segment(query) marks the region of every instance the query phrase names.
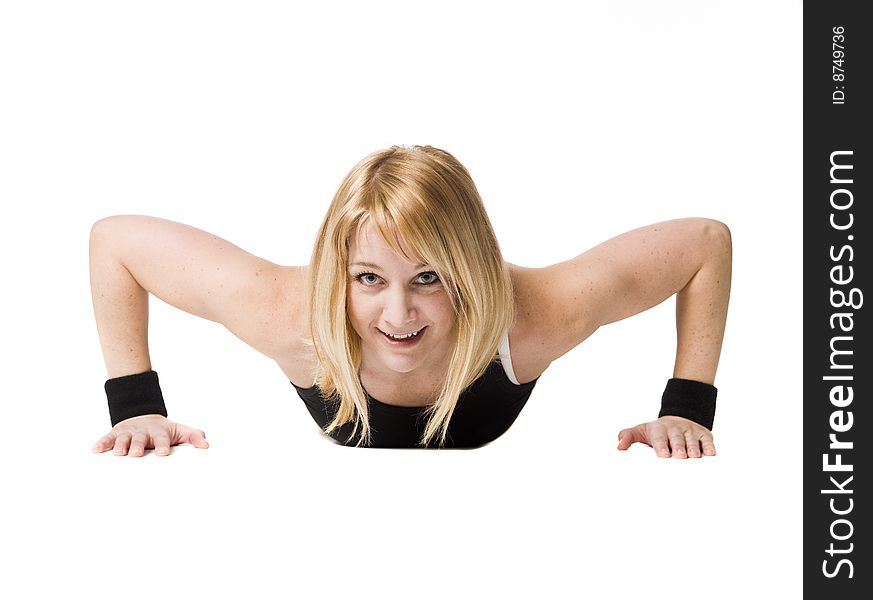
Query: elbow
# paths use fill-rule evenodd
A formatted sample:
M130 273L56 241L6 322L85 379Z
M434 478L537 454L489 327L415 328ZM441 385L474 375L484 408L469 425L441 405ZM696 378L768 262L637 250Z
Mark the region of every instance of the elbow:
M129 227L135 224L139 217L135 215L119 214L104 217L94 222L91 228L90 237L91 240L101 240L116 235L117 230L122 227Z
M725 285L729 291L732 269L732 239L730 229L720 221L705 219L701 228L701 270L706 270L719 285Z
M718 220L702 218L698 219L701 242L701 247L706 249L709 256L720 256L730 261L732 253L732 238L730 229L726 224Z
M105 217L95 222L91 227L89 239L89 246L92 256L105 242L105 241L109 236L109 231L111 228L113 217Z
M90 231L89 242L89 251L92 259L98 255L104 255L112 245L119 222L122 217L118 216L109 216L100 219L93 223Z

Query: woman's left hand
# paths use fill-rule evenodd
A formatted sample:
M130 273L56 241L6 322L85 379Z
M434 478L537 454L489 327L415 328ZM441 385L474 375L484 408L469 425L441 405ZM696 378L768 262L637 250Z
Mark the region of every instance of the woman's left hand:
M643 443L652 447L658 456L664 458L697 458L717 455L711 431L699 424L684 418L675 416L665 416L653 421L620 431L618 449L627 450L633 443Z

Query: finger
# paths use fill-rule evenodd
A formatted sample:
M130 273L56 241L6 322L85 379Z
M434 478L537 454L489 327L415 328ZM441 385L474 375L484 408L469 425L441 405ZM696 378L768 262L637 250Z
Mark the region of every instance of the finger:
M199 448L205 449L209 447L209 445L205 437L205 433L200 430L193 430L189 437L189 442L196 447Z
M680 458L682 459L687 458L685 437L682 431L675 431L670 433L669 439L672 450L672 454L673 458Z
M106 451L113 447L115 442L116 436L114 432L110 430L110 433L101 438L92 448L92 451L96 453L101 453Z
M667 458L671 457L671 453L667 437L663 432L659 432L652 435L651 444L656 453L660 457Z
M647 443L644 435L641 430L640 426L637 427L621 430L618 437L619 437L618 450L627 450L633 443Z
M687 454L689 458L700 458L701 454L700 439L694 436L690 430L685 433L686 448Z
M208 448L209 444L206 440L204 431L197 430L178 424L175 437L177 444L183 444L187 443L199 448Z
M628 449L633 443L633 437L632 430L624 429L619 432L618 437L618 444L617 449L623 451Z
M144 433L137 433L132 436L128 453L128 456L137 457L143 456L145 452L145 448L148 441L148 436Z
M128 432L123 432L118 434L115 441L113 450L113 454L118 456L122 456L127 454L130 443L131 438L131 434Z
M156 456L168 456L170 453L170 445L171 447L170 439L167 433L163 430L154 434L153 437L155 452Z
M711 435L705 435L700 441L704 456L713 456L717 455L715 446Z

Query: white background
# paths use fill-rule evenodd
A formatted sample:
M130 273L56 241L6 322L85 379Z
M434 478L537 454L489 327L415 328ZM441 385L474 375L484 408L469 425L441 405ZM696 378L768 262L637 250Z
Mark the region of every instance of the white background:
M557 598L674 598L801 597L801 2L710 2L496 3L326 2L301 8L279 2L174 2L4 2L0 7L0 168L2 295L0 598L160 597ZM306 264L319 221L342 177L365 153L394 144L430 144L449 150L470 169L487 206L507 260L530 267L556 263L622 231L663 219L705 215L728 223L734 239L734 285L720 370L715 459L659 460L647 446L615 451L618 430L655 417L674 354L673 301L602 330L549 368L514 427L495 443L476 451L353 450L327 443L278 368L223 329L152 301L151 350L172 418L206 430L211 449L175 448L172 457L119 458L89 452L109 425L102 385L106 375L91 311L87 264L89 226L110 213L146 213L196 225L278 264Z

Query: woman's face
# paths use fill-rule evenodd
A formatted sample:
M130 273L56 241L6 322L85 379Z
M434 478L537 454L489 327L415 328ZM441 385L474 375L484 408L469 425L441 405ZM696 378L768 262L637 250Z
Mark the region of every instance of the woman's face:
M388 246L374 227L368 223L360 231L359 235L350 241L348 268L348 312L351 324L363 341L363 360L367 368L386 373L410 373L415 371L427 375L432 368L443 368L451 348L454 331L455 317L448 294L431 266L408 262Z

